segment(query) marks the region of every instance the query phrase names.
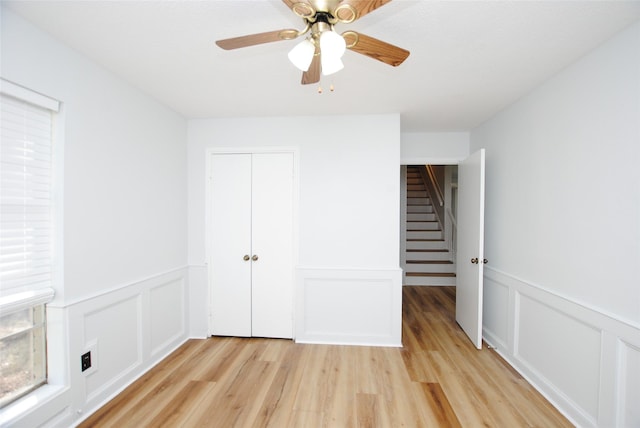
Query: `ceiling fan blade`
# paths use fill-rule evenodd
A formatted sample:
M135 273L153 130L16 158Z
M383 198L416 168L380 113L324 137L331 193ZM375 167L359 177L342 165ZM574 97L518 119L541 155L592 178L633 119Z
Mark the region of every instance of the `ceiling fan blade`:
M255 45L279 41L286 40L290 40L296 38L299 34L298 30L292 29L287 29L283 30L280 30L255 34L220 40L215 42L220 48L227 50L231 50Z
M365 15L390 2L392 0L342 0L335 11L337 18L349 22L360 18ZM347 17L352 14L345 5L349 5L356 11L356 15L351 20Z
M347 48L358 53L362 54L395 67L399 65L409 56L410 52L404 49L363 34L352 31L347 31L342 34L347 44Z
M321 65L320 56L317 52L313 58L310 66L307 72L303 72L301 83L303 85L316 83L320 81L320 77Z

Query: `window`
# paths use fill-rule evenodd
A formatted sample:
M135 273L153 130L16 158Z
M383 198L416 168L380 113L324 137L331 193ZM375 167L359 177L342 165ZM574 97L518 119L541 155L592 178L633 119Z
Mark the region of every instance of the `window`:
M44 305L40 304L26 309L4 315L0 319L0 352L2 359L0 370L0 407L5 405L36 388L46 382L46 367L45 320Z
M52 279L53 272L52 147L53 124L54 114L58 108L58 102L1 79L0 82L0 324L0 408L47 382L46 333L46 303L53 298Z

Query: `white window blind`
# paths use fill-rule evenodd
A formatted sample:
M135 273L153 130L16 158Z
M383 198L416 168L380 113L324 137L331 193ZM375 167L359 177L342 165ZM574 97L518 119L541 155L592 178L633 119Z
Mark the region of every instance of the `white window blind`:
M52 144L53 108L58 104L49 99L2 80L2 90L0 94L0 169L0 301L5 312L10 306L42 303L52 296L52 212Z

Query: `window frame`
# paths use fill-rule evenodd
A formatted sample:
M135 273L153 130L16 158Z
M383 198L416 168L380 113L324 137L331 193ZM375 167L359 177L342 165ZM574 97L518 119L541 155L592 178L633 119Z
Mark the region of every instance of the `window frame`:
M18 292L0 295L0 314L4 316L28 309L42 307L41 320L43 336L42 341L44 357L44 379L17 394L3 403L1 409L2 413L12 413L9 408L21 407L13 404L20 402L22 398L29 396L48 384L50 375L50 369L51 355L49 345L49 332L47 326L49 319L47 304L53 300L55 295L54 286L62 284L62 274L60 270L62 250L61 235L61 211L61 198L56 193L58 173L58 166L62 165L57 146L61 142L58 123L61 104L57 101L0 77L0 91L3 95L50 111L52 115L49 139L51 144L50 173L48 182L50 190L49 200L51 204L48 216L51 231L49 264L51 271L49 286L41 288L21 288ZM24 330L33 333L37 326L32 326ZM55 369L60 372L61 366Z

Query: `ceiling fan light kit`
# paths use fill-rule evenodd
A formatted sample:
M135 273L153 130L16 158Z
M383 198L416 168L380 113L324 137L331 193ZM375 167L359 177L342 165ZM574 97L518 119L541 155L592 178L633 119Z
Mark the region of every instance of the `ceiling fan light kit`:
M316 48L314 44L308 39L306 39L299 43L288 53L288 57L291 62L299 69L304 72L308 71L314 56Z
M336 73L344 68L344 64L340 58L329 58L329 59L322 57L321 62L322 74L326 76Z
M354 31L347 31L340 35L334 31L334 24L339 23L348 24L382 6L392 0L282 0L298 17L303 19L305 26L303 30L288 29L255 34L216 41L217 45L226 50L234 49L271 42L294 39L310 32L309 36L295 46L288 54L289 60L303 72L301 84L310 84L319 82L321 74L330 75L344 68L342 57L347 49L393 66L399 66L409 55L409 51Z
M341 59L346 49L346 43L343 37L332 30L321 32L320 41L320 49L321 67L323 75L330 75L344 68L344 65Z

